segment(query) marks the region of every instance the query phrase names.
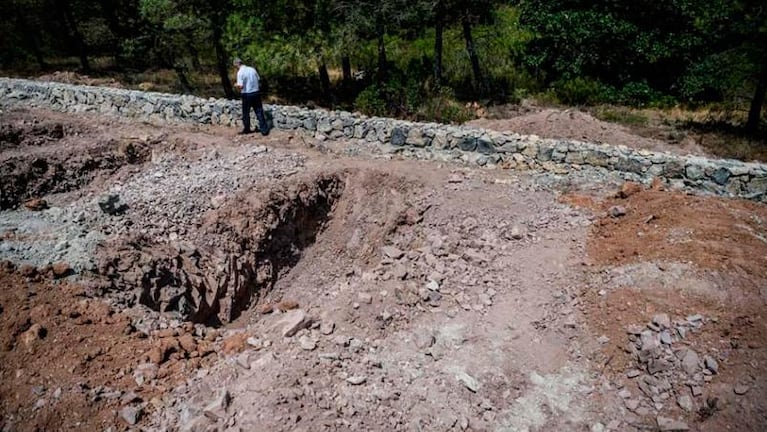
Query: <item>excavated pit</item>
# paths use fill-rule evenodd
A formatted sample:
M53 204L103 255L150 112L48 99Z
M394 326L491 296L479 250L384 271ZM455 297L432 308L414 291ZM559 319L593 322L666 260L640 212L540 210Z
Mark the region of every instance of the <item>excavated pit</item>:
M0 210L13 209L28 200L50 194L73 191L86 185L99 175L111 175L123 166L143 163L152 156L148 144L136 141L112 139L82 148L72 144L84 139L85 132L60 123L42 124L33 123L20 126L16 124L0 124L0 149L3 153L0 163Z
M119 247L100 251L99 273L108 280L109 290L127 301L131 299L160 312L177 312L182 319L213 326L217 326L232 321L251 306L259 296L268 292L280 277L300 260L302 250L313 243L325 224L332 216L335 202L341 197L345 180L342 174L333 173L295 180L266 192L244 192L209 214L197 234L191 236L192 242L157 243L140 236L128 239Z

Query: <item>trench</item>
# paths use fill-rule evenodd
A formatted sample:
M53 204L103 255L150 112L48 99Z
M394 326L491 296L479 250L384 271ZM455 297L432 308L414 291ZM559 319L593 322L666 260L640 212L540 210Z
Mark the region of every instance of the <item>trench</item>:
M6 152L0 160L0 210L13 209L30 199L42 197L49 194L69 192L84 187L100 174L112 174L125 165L143 163L151 157L149 147L143 143L109 140L87 148L79 148L75 145L67 146L60 145L52 146L74 132L71 128L58 124L21 127L2 123L0 127L0 151Z
M208 246L195 247L186 242L178 244L157 244L142 238L132 239L112 252L102 261L99 272L110 281L110 290L120 293L134 292L139 303L157 311L176 313L181 319L216 327L232 321L256 303L259 297L269 292L278 280L300 261L304 249L313 244L333 215L334 205L342 195L345 182L343 173L322 174L277 186L269 191L248 193L226 203L209 217L201 228L200 236Z

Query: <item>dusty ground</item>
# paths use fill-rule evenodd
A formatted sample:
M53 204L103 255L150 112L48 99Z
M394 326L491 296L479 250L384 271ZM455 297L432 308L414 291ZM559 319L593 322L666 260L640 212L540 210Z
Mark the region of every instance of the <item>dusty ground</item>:
M624 186L623 198L614 196L622 184L600 177L539 175L407 159L353 143L328 144L278 130L268 137L236 137L235 131L211 127L162 127L106 118L6 109L0 123L2 196L0 258L12 261L3 267L0 300L0 422L6 430L320 430L485 430L514 431L581 430L767 430L765 305L767 301L767 209L764 205Z

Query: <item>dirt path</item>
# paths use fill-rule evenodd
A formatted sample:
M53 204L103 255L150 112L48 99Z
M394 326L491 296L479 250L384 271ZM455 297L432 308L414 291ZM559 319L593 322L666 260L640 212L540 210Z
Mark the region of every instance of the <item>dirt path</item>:
M224 128L162 127L97 117L14 111L3 114L0 165L6 207L0 214L0 258L14 262L4 267L0 309L4 347L0 354L0 422L6 429L161 430L413 430L532 431L557 430L765 430L765 333L767 208L759 204L682 195L627 185L621 198L613 197L615 186L585 172L578 179L401 159L354 143L324 143L278 130L268 137L239 137ZM44 363L56 358L55 374Z

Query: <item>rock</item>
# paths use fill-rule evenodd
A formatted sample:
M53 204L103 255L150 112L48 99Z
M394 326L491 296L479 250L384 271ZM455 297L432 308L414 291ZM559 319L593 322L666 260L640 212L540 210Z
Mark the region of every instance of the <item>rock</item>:
M687 423L682 421L674 420L669 418L658 416L657 421L658 427L661 432L685 431L689 431L689 427Z
M668 315L664 313L660 313L662 314L657 314L653 316L652 321L655 324L664 329L670 328L671 324L671 323L670 319Z
M667 330L665 330L660 333L660 342L666 345L671 345L673 341L670 332Z
M430 280L426 285L426 288L432 291L439 291L440 287L439 283L438 282L434 280Z
M109 215L118 215L122 213L127 209L127 205L120 203L120 199L119 195L115 194L107 194L98 199L98 204L101 210L105 213Z
M404 252L397 248L393 246L384 246L382 249L383 254L387 257L393 259L399 259L403 257L404 256Z
M305 350L310 351L314 350L316 347L316 343L313 339L308 336L301 336L299 339L299 344L301 348L301 349Z
M307 327L310 323L304 311L300 309L295 309L284 314L277 324L277 325L281 330L281 335L284 337L293 337L298 331Z
M632 369L634 370L629 370L627 373L627 377L630 378L635 378L641 375L641 371L640 371L636 369Z
M137 366L133 374L134 379L138 385L142 385L156 378L158 373L159 369L158 365L154 363L145 363Z
M604 432L605 430L605 426L601 423L598 422L598 423L593 424L590 429L591 432Z
M57 262L52 265L52 270L54 278L62 278L68 276L73 272L69 264L65 262Z
M687 412L691 412L693 409L693 403L692 398L688 395L682 395L677 398L677 403L683 410Z
M633 195L642 191L642 185L634 182L625 182L621 188L617 195L619 199L620 198L625 199Z
M226 418L226 411L231 401L231 396L227 389L223 387L206 406L203 412L205 416L214 420Z
M44 210L48 208L48 204L46 200L39 198L34 198L23 203L24 207L31 211L40 211Z
M253 336L246 338L246 341L247 345L257 350L263 348L263 342L258 338Z
M34 342L39 340L44 339L47 334L47 330L39 324L35 323L28 330L21 334L20 338L24 345L29 348Z
M38 399L33 407L33 410L36 411L46 406L47 404L47 400L45 399Z
M415 333L414 338L414 342L417 348L423 350L428 348L432 346L435 342L435 338L432 333L426 332L419 332L421 331Z
M625 216L627 212L625 207L621 206L612 206L608 211L609 215L614 218Z
M371 304L373 299L371 294L362 292L361 292L359 293L358 294L358 298L360 302L367 304Z
M197 343L192 335L188 334L184 334L178 338L179 345L184 352L190 353L196 351L197 347Z
M631 397L631 392L627 389L624 388L624 389L619 392L619 397L621 397L623 399L627 399Z
M698 355L692 349L687 349L682 359L682 368L687 374L691 376L695 374L698 370L700 361Z
M733 389L734 393L738 395L745 395L750 389L750 387L746 385L738 384L740 385L736 385Z
M360 385L366 382L366 377L364 376L353 376L346 378L346 382L353 385Z
M24 264L19 268L19 272L22 276L30 278L35 277L38 273L38 271L36 267L32 265L28 264Z
M703 316L699 314L693 314L695 315L690 315L686 317L686 320L690 323L697 323L703 320Z
M704 359L704 363L706 368L713 373L716 374L718 373L718 364L714 358L710 356L705 356Z
M636 399L625 399L625 404L628 410L633 411L631 412L636 411L640 404L640 401Z
M461 373L456 374L456 379L472 392L476 393L479 387L479 383L476 379L464 372L459 372Z
M120 416L127 424L132 426L137 424L140 419L142 414L143 414L143 410L139 407L133 407L129 406L124 408L120 411Z
M218 209L227 199L227 195L225 194L220 194L210 198L210 204L213 209Z
M691 387L690 385L692 395L695 397L701 396L703 392L702 387L693 385Z
M513 225L510 231L510 237L515 240L519 240L523 238L524 237L524 233L522 229L517 225Z
M324 335L328 335L332 334L335 328L335 324L334 322L325 320L321 323L320 328L320 332Z

